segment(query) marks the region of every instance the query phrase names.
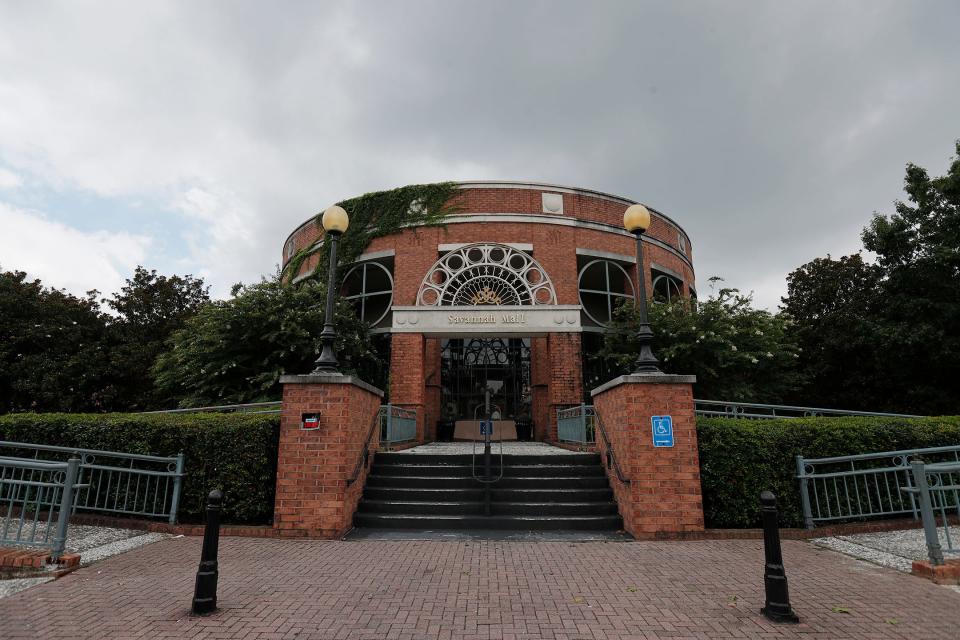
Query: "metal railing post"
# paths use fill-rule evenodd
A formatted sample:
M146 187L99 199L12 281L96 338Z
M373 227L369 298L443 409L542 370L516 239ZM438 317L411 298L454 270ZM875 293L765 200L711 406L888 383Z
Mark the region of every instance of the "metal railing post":
M387 447L393 442L393 421L392 404L388 402L387 406L386 417L387 418L386 425Z
M585 444L586 440L586 408L585 404L581 403L580 408L580 416L581 432L580 442Z
M804 458L800 455L796 455L797 475L800 482L801 500L805 527L810 530L814 529L814 524L809 494L809 480L806 476Z
M184 455L181 451L177 456L175 471L177 475L174 480L174 486L170 509L169 524L175 524L177 516L182 485L182 479L184 468Z
M928 556L932 565L944 565L944 560L942 550L939 540L936 522L926 476L925 464L918 460L911 460L912 473L915 486L919 496L921 516L928 552Z
M67 463L67 467L60 501L57 524L57 528L52 548L51 558L54 563L59 560L65 549L69 519L72 508L74 490L79 471L80 458L70 458ZM52 503L49 508L53 508Z

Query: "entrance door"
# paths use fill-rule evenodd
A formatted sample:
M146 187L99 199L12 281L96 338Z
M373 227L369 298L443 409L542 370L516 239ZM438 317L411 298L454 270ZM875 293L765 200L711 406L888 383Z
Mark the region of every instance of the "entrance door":
M486 398L489 389L492 419L504 422L499 435L507 439L515 438L515 422L531 419L531 404L530 338L469 338L464 339L442 339L441 344L441 410L445 419L455 421L458 425L456 432L457 438L463 438L474 423L487 419Z

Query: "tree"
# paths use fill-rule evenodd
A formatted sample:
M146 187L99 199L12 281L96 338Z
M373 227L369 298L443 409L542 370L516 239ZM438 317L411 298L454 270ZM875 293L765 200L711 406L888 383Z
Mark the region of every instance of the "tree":
M892 384L899 406L911 412L960 412L960 255L960 139L955 144L955 155L945 176L930 178L926 170L913 164L907 164L904 186L909 202L896 201L894 214L887 216L876 214L862 235L865 248L876 253L878 265L883 269L884 277L881 286L884 326L880 337L885 366L883 376Z
M879 266L865 262L859 253L835 260L830 257L816 259L798 268L787 276L788 295L782 299L782 309L795 321L795 332L801 351L798 364L808 382L802 391L792 396L792 403L847 409L874 410L889 406L881 386L877 384L877 374L882 363L878 361L878 336L882 330L879 318L883 303L879 288L884 274Z
M160 392L178 398L180 406L197 406L227 403L244 403L278 399L280 395L279 377L286 373L306 373L312 370L320 350L319 337L324 321L325 286L308 280L296 286L284 286L278 275L252 285L236 285L229 300L212 302L202 307L196 315L187 319L183 328L174 332L164 353L159 357L154 371ZM339 301L336 309L337 337L336 346L342 372L358 372L367 379L378 380L384 368L382 359L373 347L365 326L356 319L349 302Z
M803 363L812 380L803 397L850 408L929 414L960 413L960 264L960 140L946 176L930 178L925 169L908 163L904 185L909 202L896 201L894 215L876 214L861 235L866 249L876 254L876 265L866 265L859 256L813 261L793 272L788 279L788 296L783 299L783 308L795 316L802 345L810 350Z
M202 279L190 276L164 276L138 265L132 278L126 280L126 285L110 299L102 300L117 314L110 324L111 359L116 377L115 385L120 391L115 408L126 410L141 410L160 407L172 400L158 394L152 369L157 357L165 350L165 343L175 331L183 327L186 320L209 301L209 287L205 287Z
M0 273L0 412L21 411L99 411L112 402L116 394L111 384L110 358L106 346L107 324L96 300L98 292L92 291L84 298L79 298L60 290L45 288L39 280L27 280L27 274L20 271Z
M668 304L650 304L649 319L655 335L654 350L664 372L697 375L695 390L699 398L734 401L777 402L800 387L801 381L797 371L798 348L789 327L791 322L788 317L753 308L749 297L732 288L722 288L705 301L683 300ZM602 349L595 357L605 362L615 375L631 372L638 350L636 332L639 321L638 307L629 302L618 309L605 335ZM712 278L715 284L720 278Z

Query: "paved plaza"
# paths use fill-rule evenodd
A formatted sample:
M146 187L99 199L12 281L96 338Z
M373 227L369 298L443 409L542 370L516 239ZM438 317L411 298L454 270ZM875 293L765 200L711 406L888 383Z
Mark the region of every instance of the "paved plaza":
M463 540L459 541L401 540L309 541L230 538L221 539L219 612L205 618L191 617L189 609L201 540L197 538L169 538L88 566L69 575L0 600L0 635L4 638L125 638L470 639L783 638L956 638L960 622L960 593L906 574L850 558L806 542L790 541L783 543L793 603L802 625L773 625L758 614L763 602L761 541L605 542Z

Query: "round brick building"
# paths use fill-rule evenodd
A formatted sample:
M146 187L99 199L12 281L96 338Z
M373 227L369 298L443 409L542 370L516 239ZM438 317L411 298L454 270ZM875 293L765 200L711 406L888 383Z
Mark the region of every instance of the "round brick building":
M438 226L405 227L397 233L375 238L354 263L339 266L343 284L339 294L352 301L390 358L388 394L391 403L417 411L418 440L432 440L453 426L456 439L475 438L477 420L493 417L503 438L524 437L524 425L532 422L535 440L556 441L556 410L584 402L590 390L608 379L587 356L598 347L615 306L636 295L635 237L623 229L623 212L634 200L590 190L537 183L505 182L467 182L455 184L452 213ZM643 275L655 301L696 295L691 242L685 231L671 218L650 207L651 223L644 238ZM313 217L291 233L283 247L283 263L322 240L323 230ZM291 277L295 280L312 274L318 257L310 256Z

